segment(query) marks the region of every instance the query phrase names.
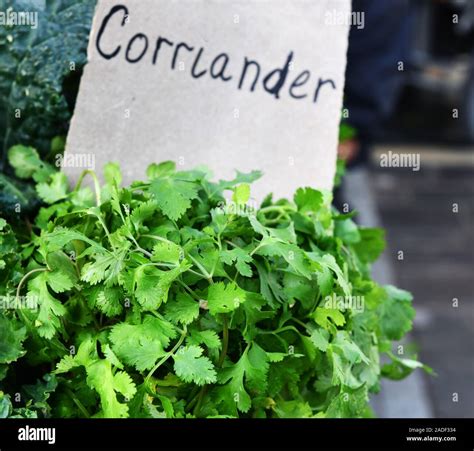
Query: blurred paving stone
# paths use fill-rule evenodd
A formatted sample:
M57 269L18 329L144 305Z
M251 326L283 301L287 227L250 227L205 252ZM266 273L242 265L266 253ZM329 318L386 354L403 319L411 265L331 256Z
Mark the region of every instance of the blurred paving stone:
M414 294L414 305L422 317L415 321L414 336L420 349L420 359L436 371L437 377L423 376L436 417L474 417L474 259L474 170L468 165L462 168L425 167L421 170L418 174L403 169L371 170L370 179L377 201L383 225L387 231L390 262L398 284ZM403 261L396 261L396 251L402 249L405 253ZM451 211L453 202L459 203L459 212L455 214ZM453 308L453 298L458 298L459 308Z
M371 404L377 416L383 418L402 418L406 417L417 418L425 418L433 416L432 408L424 378L420 371L416 371L404 380L395 382L387 380L382 381L380 393L372 397ZM359 212L357 219L360 224L367 226L382 226L378 211L376 198L370 181L371 177L367 169L357 168L349 172L344 179L343 192L343 198L354 208ZM385 251L373 268L372 274L375 280L382 284L395 284L393 264L389 256L389 252Z

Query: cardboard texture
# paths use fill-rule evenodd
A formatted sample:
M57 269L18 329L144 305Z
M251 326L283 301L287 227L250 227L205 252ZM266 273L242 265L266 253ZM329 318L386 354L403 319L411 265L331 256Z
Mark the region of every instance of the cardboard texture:
M265 175L255 186L253 197L259 199L270 191L277 197L289 197L299 185L331 189L335 171L338 130L342 103L349 25L335 23L327 18L350 13L350 0L274 0L270 1L176 0L99 0L91 33L88 52L89 62L85 68L67 142L66 157L73 161L85 154L93 154L97 171L108 161L118 161L123 169L125 183L145 177L145 169L150 163L173 159L183 170L203 164L211 168L216 179L232 177L237 169L243 172L261 168ZM84 168L72 166L64 169L74 181Z

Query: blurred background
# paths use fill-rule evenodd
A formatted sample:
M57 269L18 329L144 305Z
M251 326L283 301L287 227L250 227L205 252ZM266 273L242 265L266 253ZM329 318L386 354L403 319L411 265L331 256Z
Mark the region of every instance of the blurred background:
M386 229L388 245L382 260L374 269L376 278L382 283L393 283L413 293L417 314L413 331L406 345L418 347L420 360L434 369L436 377L415 371L406 381L386 383L381 394L374 397L373 406L380 417L474 417L474 247L473 227L474 203L474 0L353 0L353 11L365 12L364 28L351 27L343 121L351 130L340 147L340 155L348 161L349 171L343 183L338 203L346 203L359 211L359 222L366 225L379 225ZM414 156L412 162L419 158L419 171L412 163L398 168L395 160L387 167L387 157Z

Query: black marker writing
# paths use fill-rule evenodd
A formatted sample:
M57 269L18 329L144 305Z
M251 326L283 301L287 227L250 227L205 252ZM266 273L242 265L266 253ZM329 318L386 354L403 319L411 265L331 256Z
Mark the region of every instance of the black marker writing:
M282 66L265 70L259 61L246 57L240 62L231 59L229 53L221 52L210 60L210 64L203 61L206 51L204 47L197 49L190 43L182 42L175 43L162 36L158 36L153 49L148 45L152 42L146 34L139 32L132 36L125 47L124 60L132 64L150 61L152 65L156 65L159 57L164 51L164 45L170 48L163 57L171 58L170 68L174 70L178 61L187 61L191 63L190 75L197 80L207 74L211 79L229 82L235 79L237 89L255 93L258 86L276 99L280 99L285 93L291 98L297 100L306 99L311 94L310 100L317 104L324 87L336 89L336 84L333 79L327 78L315 77L310 70L303 70L295 75L291 69L295 56L294 51L289 51ZM103 19L98 31L96 41L96 48L100 56L107 60L120 57L122 50L122 45L118 45L112 50L107 50L103 48L102 40L110 21L117 15L116 19L121 19L121 28L127 23L128 9L123 5L115 5ZM315 87L311 92L309 86L312 79Z

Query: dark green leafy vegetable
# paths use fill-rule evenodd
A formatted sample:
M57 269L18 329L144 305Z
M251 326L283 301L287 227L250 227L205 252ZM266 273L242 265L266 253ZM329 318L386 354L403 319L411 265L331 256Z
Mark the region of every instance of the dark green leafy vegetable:
M57 135L66 136L74 107L83 66L86 62L86 54L89 32L96 0L83 0L75 2L68 0L47 0L39 2L35 0L2 0L1 5L4 12L10 8L14 11L26 11L37 14L36 26L20 25L0 26L0 214L16 217L20 214L28 214L36 209L39 203L30 185L16 179L7 163L7 149L20 142L36 148L44 160L53 161L56 154L62 152L64 145L60 139L53 140Z
M10 7L15 11L38 12L37 27L23 26L0 26L0 141L3 155L9 147L19 142L38 148L44 157L50 149L50 141L55 135L66 134L73 107L82 68L85 64L88 36L95 4L95 0L83 0L76 2L65 0L48 0L44 2L7 0L2 2L2 10L6 11Z

